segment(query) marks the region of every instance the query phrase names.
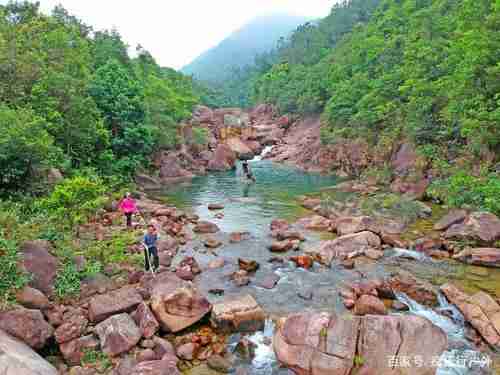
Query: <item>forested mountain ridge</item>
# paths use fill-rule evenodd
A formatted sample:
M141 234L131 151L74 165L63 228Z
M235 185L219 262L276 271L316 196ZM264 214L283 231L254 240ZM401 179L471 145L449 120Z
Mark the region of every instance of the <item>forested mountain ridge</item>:
M286 38L297 26L306 22L308 18L286 14L272 14L258 17L230 35L216 46L206 51L189 64L182 68L181 71L186 74L192 75L197 79L210 82L215 84L219 84L230 77L233 70L241 68L252 63L257 55L270 51L281 38Z
M353 141L367 142L373 160L379 160L404 140L416 146L421 166L410 178L416 181L432 177L433 182L428 194L454 205L460 205L465 202L499 211L494 196L500 193L500 180L497 175L500 151L500 4L493 0L470 1L446 0L379 0L367 1L351 0L335 5L329 16L315 25L308 24L298 28L288 40L247 68L226 85L236 92L244 90L249 94L242 97L248 107L262 102L273 104L284 114L290 113L300 116L322 114L321 139L326 146ZM372 173L385 174L383 166L373 167L381 169Z

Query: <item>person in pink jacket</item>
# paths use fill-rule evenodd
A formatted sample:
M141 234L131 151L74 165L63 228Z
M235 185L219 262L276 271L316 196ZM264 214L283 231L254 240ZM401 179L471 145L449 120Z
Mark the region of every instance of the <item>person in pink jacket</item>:
M126 224L128 228L132 227L132 215L138 211L136 203L134 199L132 198L130 193L126 193L123 199L120 201L119 206L120 211L125 215L126 219Z

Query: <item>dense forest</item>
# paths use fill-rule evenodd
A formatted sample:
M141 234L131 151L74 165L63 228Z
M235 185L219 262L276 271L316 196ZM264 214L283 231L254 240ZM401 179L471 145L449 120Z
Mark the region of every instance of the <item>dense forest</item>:
M50 16L41 13L36 3L11 3L0 7L0 125L2 132L0 142L0 193L4 195L40 188L35 186L48 168L57 167L67 175L92 169L101 176L127 178L137 167L146 163L146 156L159 147L173 146L176 141L176 123L190 116L193 105L201 100L204 90L191 79L171 69L160 67L146 50L138 46L136 56L132 59L127 52L128 48L116 30L96 31L69 14L61 7L56 7Z

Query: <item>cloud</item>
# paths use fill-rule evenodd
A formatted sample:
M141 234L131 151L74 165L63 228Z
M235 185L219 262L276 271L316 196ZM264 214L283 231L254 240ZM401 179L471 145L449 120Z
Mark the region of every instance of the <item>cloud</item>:
M218 43L227 36L258 15L273 13L288 13L313 17L326 17L336 0L216 0L209 1L197 0L164 1L146 0L140 1L106 0L40 0L42 10L48 12L58 4L62 4L68 11L96 29L115 28L119 31L125 41L133 48L138 44L149 50L161 65L179 68L187 64L204 51ZM0 0L0 4L7 2Z

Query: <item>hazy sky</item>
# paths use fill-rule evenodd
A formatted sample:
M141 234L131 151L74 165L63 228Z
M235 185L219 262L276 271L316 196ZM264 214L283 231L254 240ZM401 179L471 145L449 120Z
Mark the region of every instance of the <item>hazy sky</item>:
M56 4L62 4L65 8L88 24L98 29L116 27L126 42L133 48L139 43L151 52L161 65L179 68L183 66L207 49L215 45L231 33L258 15L273 13L285 13L314 17L326 16L336 0L144 0L140 1L122 0L39 0L43 10L49 12ZM8 0L0 0L1 4Z

